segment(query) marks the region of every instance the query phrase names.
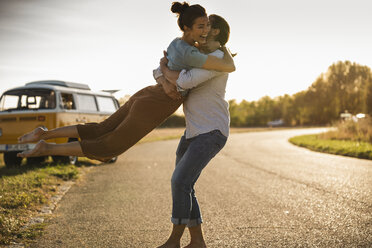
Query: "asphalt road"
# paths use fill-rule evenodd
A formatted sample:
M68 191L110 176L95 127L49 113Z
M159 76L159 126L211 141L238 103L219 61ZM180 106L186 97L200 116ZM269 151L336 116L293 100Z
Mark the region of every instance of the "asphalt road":
M196 190L204 218L204 233L208 247L372 247L372 161L312 152L292 145L286 140L290 137L299 134L320 131L315 129L293 130L232 134L225 147L206 168L198 181ZM137 145L121 156L117 163L95 167L78 183L73 186L60 202L43 236L31 247L155 247L165 241L168 236L171 226L170 220L171 204L170 182L178 139ZM182 241L183 246L187 244L189 237L187 232Z

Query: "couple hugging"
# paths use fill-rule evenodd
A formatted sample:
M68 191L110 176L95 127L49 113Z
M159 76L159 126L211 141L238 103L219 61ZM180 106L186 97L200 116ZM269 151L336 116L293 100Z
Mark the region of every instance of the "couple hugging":
M191 6L187 3L173 2L170 10L178 15L178 24L182 32L182 37L174 39L170 44L158 68L154 70L153 74L157 84L143 88L132 96L127 102L107 119L100 123L90 123L79 125L67 126L50 130L46 130L40 127L18 138L19 143L29 143L38 142L34 149L18 153L19 157L45 156L50 155L75 156L85 156L89 158L106 161L126 151L178 109L182 103L186 121L186 130L179 143L176 153L175 169L171 178L172 200L172 215L171 220L173 227L170 237L160 248L180 247L180 240L187 225L191 236L191 240L187 248L198 247L206 247L201 228L202 218L198 202L195 193L194 186L202 171L209 162L225 145L229 132L229 117L228 104L225 99L225 90L229 72L233 72L235 68L231 53L226 49L225 45L229 38L230 30L228 23L221 17L217 15L208 16L204 8L197 4ZM53 144L43 141L59 137L79 138L79 141L62 144Z

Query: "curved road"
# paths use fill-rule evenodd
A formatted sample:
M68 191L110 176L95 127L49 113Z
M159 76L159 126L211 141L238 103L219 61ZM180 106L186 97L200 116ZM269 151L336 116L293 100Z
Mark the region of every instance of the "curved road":
M291 130L234 134L231 135L225 148L212 161L206 168L198 181L196 191L203 212L205 237L209 247L372 247L372 161L318 153L294 146L286 141L290 137L305 133L319 132L319 129L296 129ZM79 182L73 186L60 202L43 236L31 247L155 247L165 241L170 231L171 196L170 189L170 179L174 163L178 139L137 145L121 156L117 163L95 167ZM186 246L189 236L186 232L182 244Z

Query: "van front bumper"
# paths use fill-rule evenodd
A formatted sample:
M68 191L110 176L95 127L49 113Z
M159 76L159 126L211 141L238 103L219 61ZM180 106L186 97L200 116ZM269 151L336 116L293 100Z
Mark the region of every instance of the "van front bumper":
M22 151L29 150L34 148L36 144L0 144L0 152L17 151Z

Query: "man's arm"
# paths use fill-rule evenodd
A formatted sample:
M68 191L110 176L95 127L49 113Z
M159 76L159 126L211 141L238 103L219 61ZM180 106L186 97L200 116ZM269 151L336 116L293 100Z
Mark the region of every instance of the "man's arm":
M181 94L177 91L177 87L169 82L168 82L164 76L159 76L156 80L157 83L162 85L163 88L165 93L171 98L175 100L178 100L182 98Z
M223 72L219 72L215 71L196 68L194 68L190 70L183 70L181 71L177 80L177 84L180 88L185 89L189 89L197 87L198 85L215 77L224 74Z
M174 71L170 70L167 66L168 60L164 55L160 62L160 67L163 74L167 80L178 87L182 90L190 89L195 87L204 82L222 74L222 72L218 72L204 69L194 68L190 70Z

